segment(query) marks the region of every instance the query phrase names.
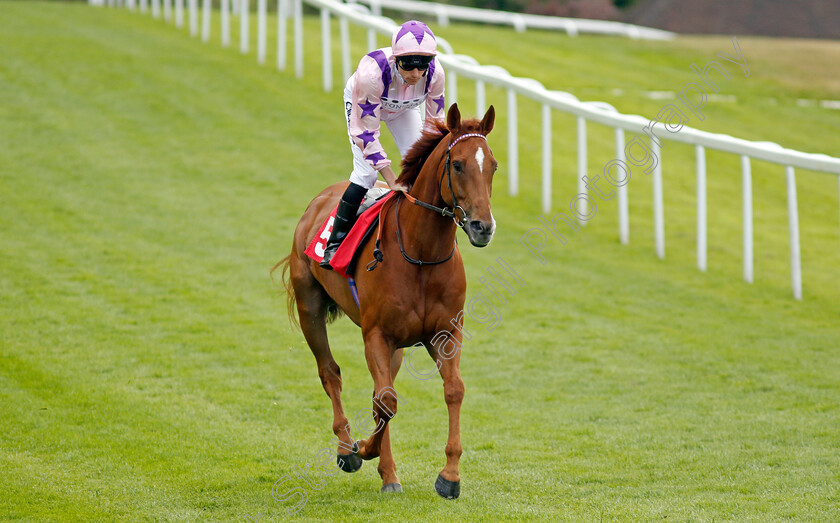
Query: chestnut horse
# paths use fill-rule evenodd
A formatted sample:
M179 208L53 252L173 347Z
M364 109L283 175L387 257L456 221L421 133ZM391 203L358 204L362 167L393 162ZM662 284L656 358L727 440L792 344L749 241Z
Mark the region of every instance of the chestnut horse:
M496 229L490 206L493 177L497 164L484 137L492 130L496 113L492 105L482 119L462 120L456 104L448 110L446 125L439 121L425 131L403 160L399 182L411 188L407 196L400 192L385 203L380 215L379 240L369 239L362 247L356 279L359 306L355 302L345 277L323 268L303 252L345 190L347 182L329 186L310 203L296 228L291 254L274 267L283 267L283 278L288 298L290 320L294 323L292 306L296 304L300 326L317 362L319 376L333 407L333 432L339 437L338 465L348 473L360 469L362 461L380 457L378 471L382 479L382 492L402 491L391 450L388 423L397 411L397 397L392 385L402 362L402 349L422 342L440 370L449 417L448 441L445 448L446 464L434 484L439 495L452 500L460 494L459 460L462 450L460 439L460 409L465 391L459 368L460 349L466 288L465 272L455 239L458 227L463 227L472 245L482 247L489 243ZM367 364L374 381L373 420L378 428L367 440L353 441L341 401L342 377L329 347L326 324L342 312L362 329ZM362 270L368 260L381 259Z

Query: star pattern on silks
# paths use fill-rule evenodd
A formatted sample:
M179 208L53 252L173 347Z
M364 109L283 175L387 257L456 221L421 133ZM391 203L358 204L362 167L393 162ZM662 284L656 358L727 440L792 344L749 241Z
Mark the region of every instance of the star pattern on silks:
M445 97L446 96L442 95L438 98L433 98L432 100L437 106L437 111L440 112L443 110L445 103Z
M373 162L373 165L375 165L380 161L385 159L385 156L383 155L379 152L374 153L366 156L365 158Z
M376 117L374 110L380 105L378 104L371 104L367 97L364 104L360 103L359 106L362 110L361 117L362 118L369 115L369 116Z
M367 130L356 136L363 141L363 149L370 143L375 141L374 132L370 130Z

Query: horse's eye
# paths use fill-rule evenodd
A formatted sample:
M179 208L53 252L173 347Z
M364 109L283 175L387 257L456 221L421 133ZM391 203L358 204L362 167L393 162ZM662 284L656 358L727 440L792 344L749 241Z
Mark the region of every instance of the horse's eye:
M461 172L462 170L462 166L461 162L457 161L453 161L452 164L453 167L456 172Z

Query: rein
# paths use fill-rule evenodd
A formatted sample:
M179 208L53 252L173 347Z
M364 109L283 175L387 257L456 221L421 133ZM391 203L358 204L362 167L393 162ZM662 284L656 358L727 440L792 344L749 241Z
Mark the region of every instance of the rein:
M421 260L415 259L409 256L404 249L402 244L398 216L398 211L401 200L397 200L395 207L396 234L400 250L405 260L412 264L420 266L427 265L436 265L441 264L451 259L455 252L457 244L457 238L455 244L455 245L449 255L445 259L429 262L425 262Z
M443 175L447 176L447 182L453 203L453 207L439 207L419 200L407 193L402 193L409 202L440 214L444 217L450 217L459 228L464 228L466 224L466 212L459 204L452 188L451 177L451 164L450 151L457 143L467 138L478 137L486 140L485 135L478 133L466 133L452 140L451 136L446 152L444 170L439 181L438 186L443 182ZM441 264L452 258L457 247L457 238L451 252L445 259L428 262L413 258L406 253L402 244L399 225L398 211L400 201L397 200L394 210L396 229L396 234L400 250L405 260L412 264L420 266ZM375 259L366 266L366 271L373 271L381 261L385 258L380 248L383 207L380 211L380 216L373 255ZM462 216L459 222L456 212L460 209Z

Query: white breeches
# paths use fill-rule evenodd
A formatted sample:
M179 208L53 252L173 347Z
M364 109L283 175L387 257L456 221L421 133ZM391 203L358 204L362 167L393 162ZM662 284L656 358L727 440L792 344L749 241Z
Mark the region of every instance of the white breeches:
M420 136L422 128L421 105L412 109L407 109L396 113L392 113L380 108L381 121L386 124L402 157ZM344 90L345 116L348 121L348 137L350 141L353 158L353 170L350 176L350 181L366 188L372 188L377 180L378 172L365 160L363 152L354 142L349 130L349 106L352 94L346 89ZM392 167L399 177L399 161L392 160Z

